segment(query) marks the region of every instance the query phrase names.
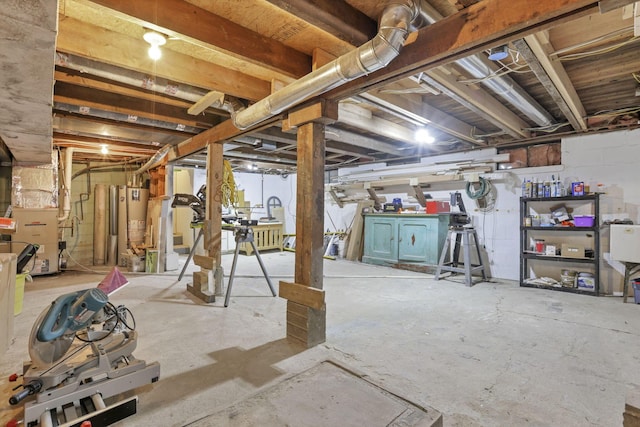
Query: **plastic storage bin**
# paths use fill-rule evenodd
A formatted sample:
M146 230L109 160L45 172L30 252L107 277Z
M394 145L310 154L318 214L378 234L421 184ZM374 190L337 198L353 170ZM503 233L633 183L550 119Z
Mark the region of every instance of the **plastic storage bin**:
M632 283L634 291L634 299L636 304L640 304L640 278L636 278L632 280Z
M594 223L594 217L592 216L575 216L574 219L574 225L577 227L593 227Z

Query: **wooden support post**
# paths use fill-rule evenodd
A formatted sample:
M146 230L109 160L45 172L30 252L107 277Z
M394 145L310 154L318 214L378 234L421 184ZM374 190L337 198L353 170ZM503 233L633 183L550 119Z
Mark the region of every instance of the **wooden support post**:
M217 193L221 187L223 176L223 144L211 143L208 145L207 166L207 182L206 219L203 224L204 238L204 246L207 256L198 258L197 265L201 267L201 271L193 273L193 284L187 286L187 290L207 303L215 302L215 296L223 296L223 270L221 264L221 240L222 230L221 226L222 218L220 197Z
M223 269L221 265L222 215L221 195L219 193L222 187L224 173L223 154L223 144L213 143L208 144L207 169L207 185L206 216L210 226L209 232L205 233L204 247L208 256L213 259L214 291L217 296L223 295Z
M326 310L324 304L319 305L306 303L304 298L294 298L293 295L313 295L305 292L299 293L301 287L308 287L321 290L323 286L324 198L325 124L338 118L336 104L323 102L302 109L289 115L285 125L291 129L297 128L297 185L295 275L296 292L285 292L285 297L291 297L287 302L287 338L291 341L301 343L309 348L326 341ZM291 286L287 290L294 290Z

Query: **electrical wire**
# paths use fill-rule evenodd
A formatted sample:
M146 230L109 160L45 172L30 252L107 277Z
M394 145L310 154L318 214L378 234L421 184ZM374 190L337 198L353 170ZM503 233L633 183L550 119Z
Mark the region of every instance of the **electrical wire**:
M238 190L235 181L231 164L228 160L223 160L223 178L214 197L218 201L225 207L234 207L238 201Z
M587 57L599 55L607 53L612 52L618 49L639 39L640 37L634 36L624 41L614 44L614 45L598 49L595 49L591 51L569 54L563 56L559 56L558 59L561 61L565 61L578 60Z

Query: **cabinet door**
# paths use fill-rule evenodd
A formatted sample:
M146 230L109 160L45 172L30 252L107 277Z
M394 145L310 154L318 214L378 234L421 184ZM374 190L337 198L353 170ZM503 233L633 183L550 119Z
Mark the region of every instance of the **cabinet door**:
M398 233L398 257L400 261L421 262L426 262L429 243L433 222L428 218L420 219L403 219L399 220Z
M364 236L365 240L364 251L364 257L373 258L395 262L397 259L397 241L396 232L397 224L395 218L366 217L365 222L365 229Z

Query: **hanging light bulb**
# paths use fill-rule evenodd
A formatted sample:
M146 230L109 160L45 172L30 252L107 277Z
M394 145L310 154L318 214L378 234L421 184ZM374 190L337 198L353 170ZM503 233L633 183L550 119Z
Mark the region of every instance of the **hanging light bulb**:
M148 54L151 59L155 61L161 58L162 54L161 49L156 45L151 45L148 50Z
M108 154L108 146L105 144L101 144L101 153L104 155Z
M416 141L422 144L431 144L435 142L435 137L431 136L427 128L423 127L421 127L416 130L414 137L415 136Z
M148 51L149 57L155 61L161 58L162 54L160 47L166 43L166 37L158 32L153 31L149 31L144 34L143 39L151 45Z

